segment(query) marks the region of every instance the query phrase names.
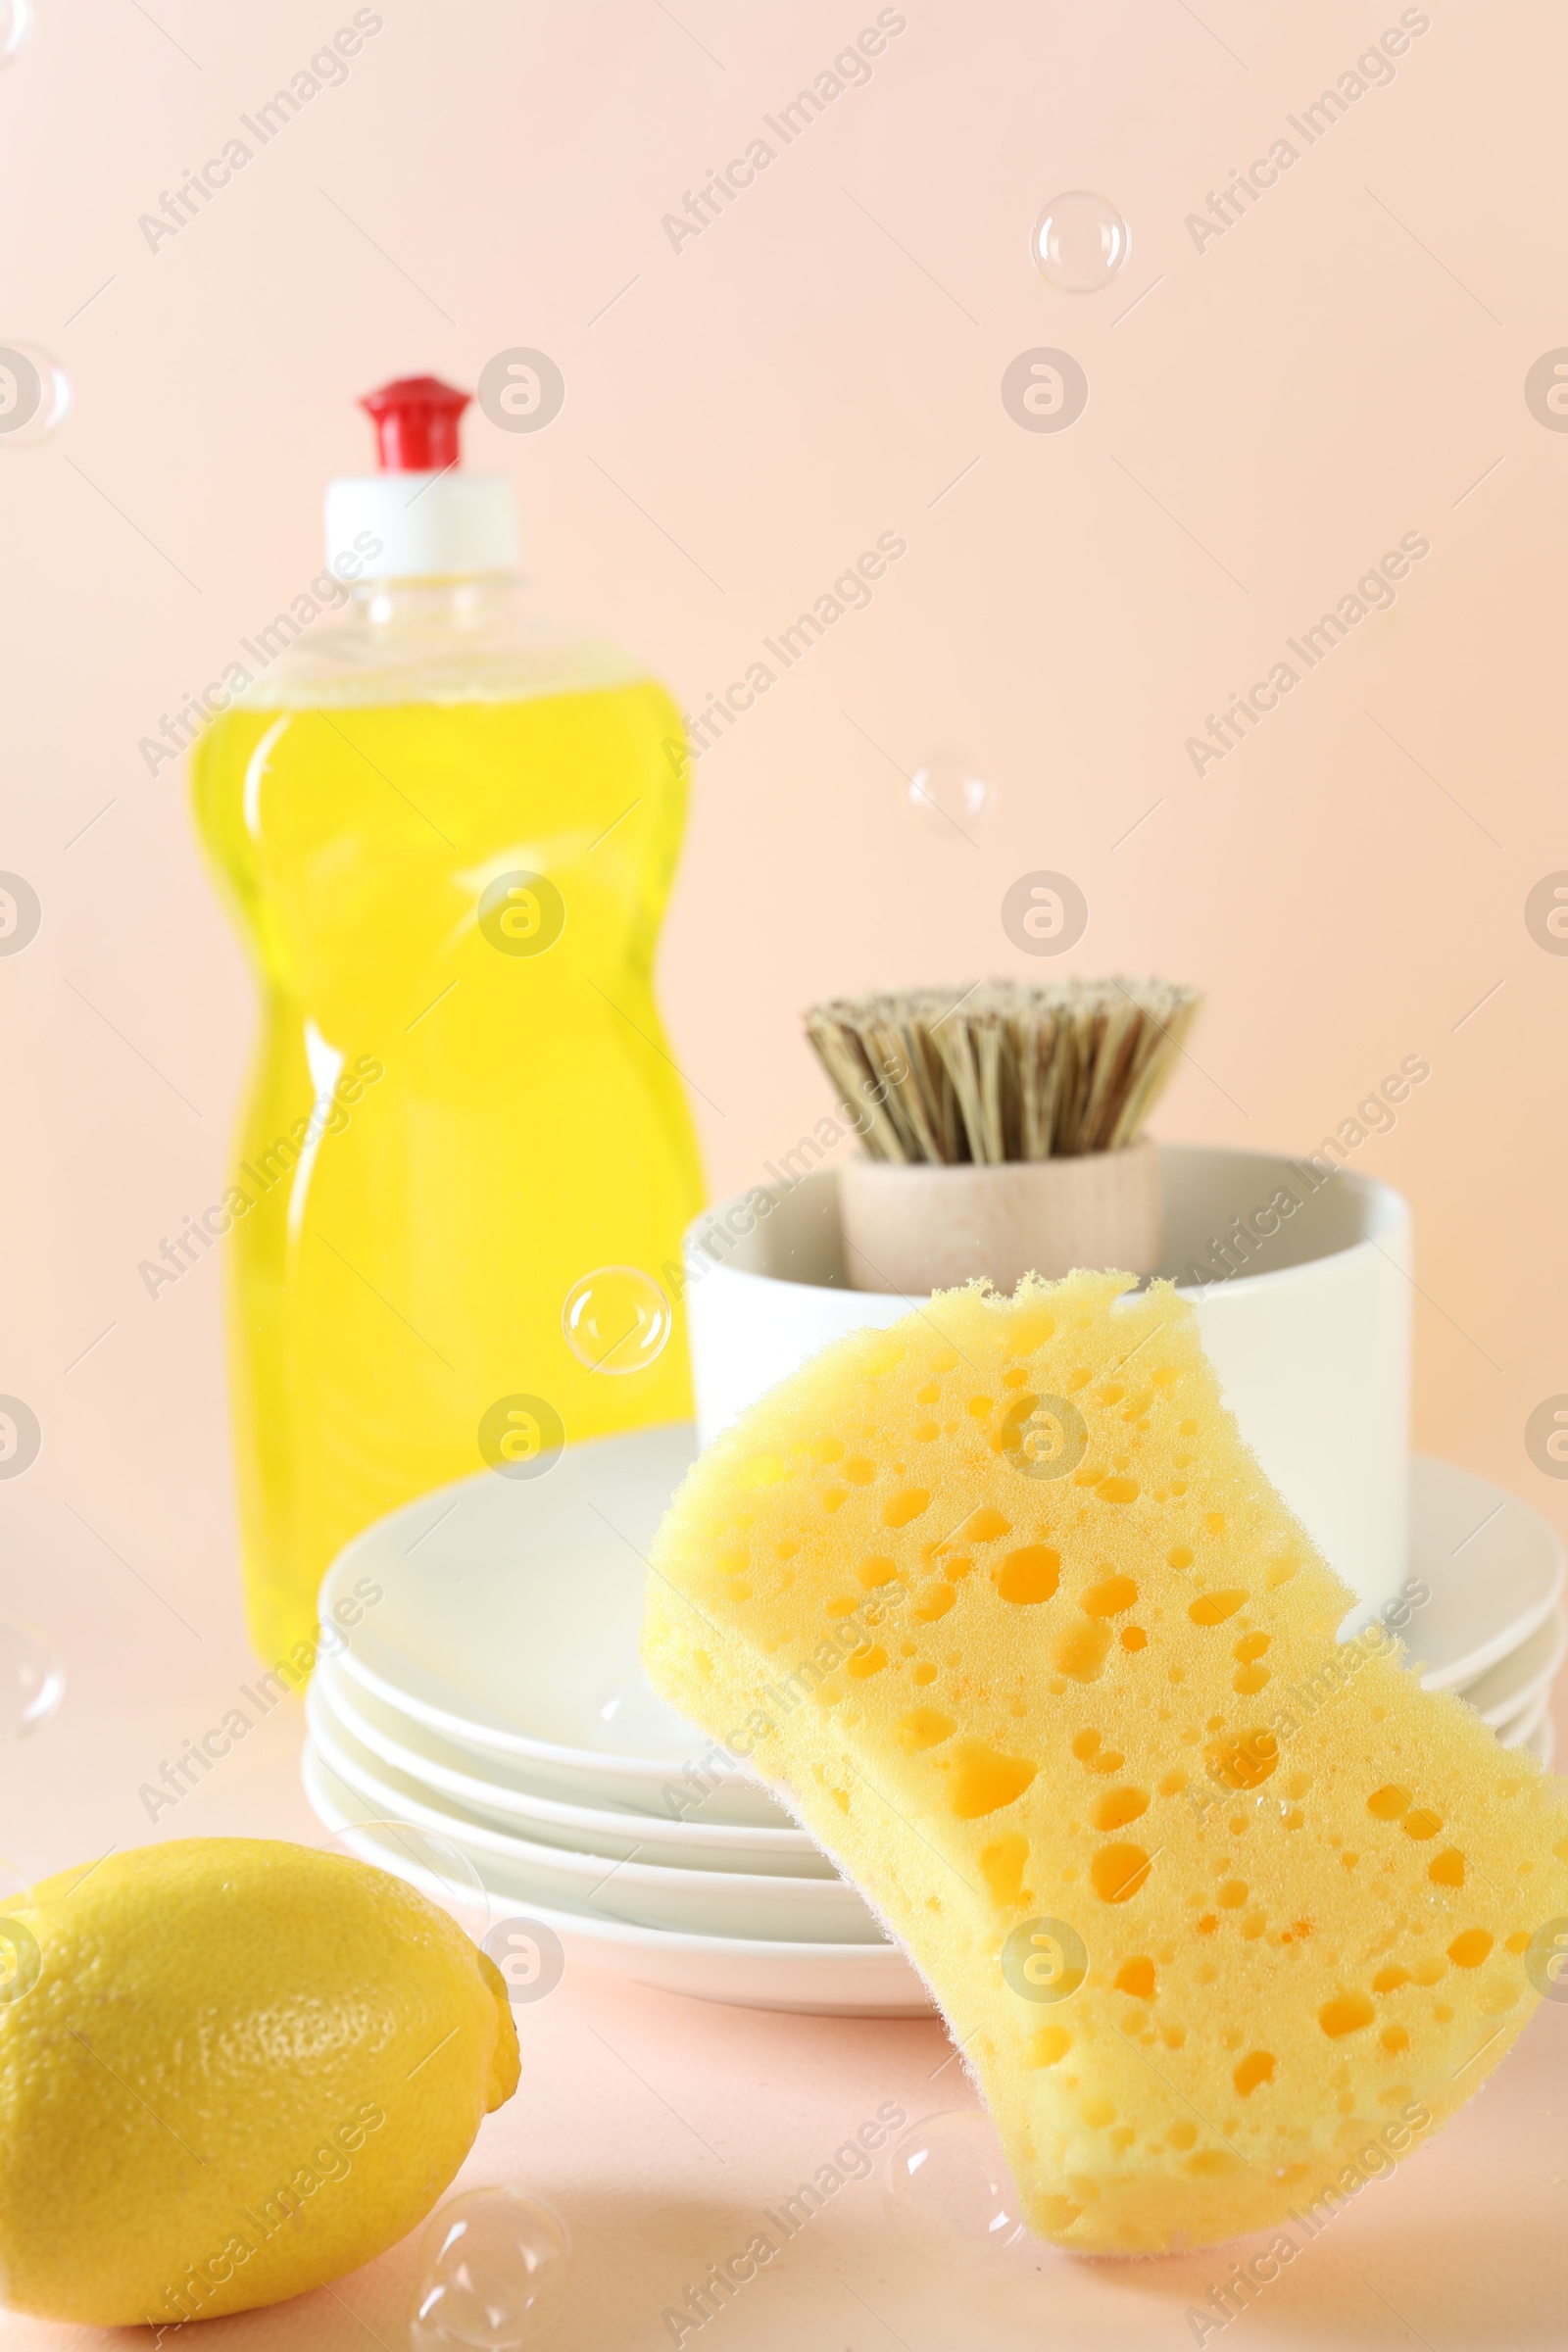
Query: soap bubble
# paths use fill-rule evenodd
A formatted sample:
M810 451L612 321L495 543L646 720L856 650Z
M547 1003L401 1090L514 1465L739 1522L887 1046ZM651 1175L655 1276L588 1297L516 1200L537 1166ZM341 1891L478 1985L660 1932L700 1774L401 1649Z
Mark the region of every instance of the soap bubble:
M910 775L908 786L909 803L931 829L950 842L956 832L969 836L993 814L997 799L994 787L958 755L940 751Z
M535 2339L557 2317L564 2294L571 2250L570 2234L558 2213L541 2198L501 2187L484 2187L457 2196L436 2214L422 2242L423 2268L410 2338L416 2352L508 2352Z
M69 413L72 395L69 379L57 362L39 347L23 343L0 344L0 450L33 446L48 436Z
M0 0L0 68L9 65L30 36L32 25L32 0Z
M63 1669L53 1649L40 1634L23 1625L0 1623L0 1739L17 1740L37 1730L59 1707L65 1689Z
M624 1376L648 1368L662 1352L672 1329L672 1309L664 1292L651 1275L632 1265L602 1266L581 1278L568 1293L563 1310L563 1330L571 1352L591 1371Z
M891 2151L886 2204L892 2222L911 2247L944 2260L973 2266L1016 2242L1025 2229L993 2123L982 2110L966 2109L937 2113L909 2127Z
M1130 248L1130 231L1123 218L1109 200L1088 191L1077 190L1058 194L1047 202L1034 226L1031 249L1037 269L1048 283L1060 290L1081 294L1101 290L1109 284L1125 264Z

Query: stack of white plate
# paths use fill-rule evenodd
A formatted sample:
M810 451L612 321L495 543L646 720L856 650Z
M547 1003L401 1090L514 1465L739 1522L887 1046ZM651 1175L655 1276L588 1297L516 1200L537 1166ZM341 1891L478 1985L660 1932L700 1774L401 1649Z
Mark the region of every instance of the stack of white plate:
M1551 1688L1568 1648L1563 1548L1551 1525L1530 1506L1486 1479L1438 1460L1417 1456L1412 1463L1410 1579L1431 1593L1399 1630L1408 1657L1429 1690L1454 1691L1476 1707L1502 1744L1526 1748L1544 1765L1552 1761L1556 1740L1549 1712Z
M322 1658L309 1690L305 1787L318 1816L353 1849L450 1897L470 1886L499 1934L541 1926L583 1958L656 1985L747 2005L840 2013L916 2015L929 2006L919 1978L858 1894L759 1783L649 1692L637 1668L637 1642L649 1541L696 1448L690 1429L678 1426L571 1447L542 1479L482 1474L392 1514L351 1544L322 1584L321 1623L343 1627L345 1646ZM1446 1464L1415 1463L1411 1576L1426 1592L1401 1632L1429 1687L1462 1691L1505 1742L1550 1759L1549 1689L1565 1650L1561 1548L1545 1521L1498 1488Z
M653 1984L750 2005L840 2013L921 2014L930 2006L917 1976L859 1897L761 1785L647 1690L637 1649L648 1544L696 1449L692 1430L680 1425L572 1447L539 1480L484 1473L379 1521L345 1550L321 1587L321 1623L343 1625L347 1647L321 1659L309 1690L305 1785L316 1813L354 1849L459 1901L476 1881L502 1940L508 1921L544 1924L569 1951Z

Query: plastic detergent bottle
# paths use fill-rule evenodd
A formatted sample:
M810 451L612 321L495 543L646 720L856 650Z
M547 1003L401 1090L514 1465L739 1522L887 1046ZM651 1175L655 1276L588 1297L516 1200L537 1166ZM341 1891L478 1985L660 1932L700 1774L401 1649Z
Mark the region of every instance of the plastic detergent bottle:
M313 1640L319 1578L348 1538L390 1507L484 1467L516 1478L546 1474L565 1442L689 1416L689 1373L669 1277L702 1193L695 1135L653 999L651 968L684 820L687 761L680 720L665 692L634 663L599 642L553 643L520 612L510 485L458 470L458 422L468 397L426 377L391 383L363 402L378 429L381 473L333 482L326 497L327 564L345 587L342 619L306 632L280 614L266 642L289 641L205 734L193 760L197 825L255 965L263 1000L259 1049L229 1195L228 1296L243 1559L252 1638L269 1662Z

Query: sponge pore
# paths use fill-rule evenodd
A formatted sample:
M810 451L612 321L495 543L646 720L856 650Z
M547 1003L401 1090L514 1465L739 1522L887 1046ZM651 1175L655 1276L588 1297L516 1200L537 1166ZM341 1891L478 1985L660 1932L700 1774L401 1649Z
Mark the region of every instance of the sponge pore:
M1538 1996L1531 1939L1568 1913L1568 1814L1561 1784L1496 1740L1462 1700L1424 1692L1381 1622L1343 1644L1336 1632L1353 1604L1244 1446L1201 1350L1192 1310L1167 1284L1133 1298L1131 1276L1082 1273L999 1299L980 1286L943 1295L891 1329L852 1333L760 1400L700 1458L674 1501L652 1551L642 1654L654 1687L761 1771L897 1934L929 1984L992 2112L1035 2232L1085 2251L1149 2252L1217 2242L1352 2193L1459 2107L1517 2037Z

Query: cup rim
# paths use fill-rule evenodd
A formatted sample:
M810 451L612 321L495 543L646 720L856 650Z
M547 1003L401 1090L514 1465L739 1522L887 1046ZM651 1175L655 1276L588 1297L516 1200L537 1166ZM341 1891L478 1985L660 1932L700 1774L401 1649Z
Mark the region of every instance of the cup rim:
M1176 1295L1187 1299L1205 1299L1217 1292L1253 1291L1307 1279L1333 1260L1371 1250L1387 1256L1381 1242L1410 1226L1411 1214L1407 1199L1383 1179L1348 1168L1335 1168L1325 1180L1345 1183L1366 1201L1368 1231L1289 1266L1216 1277L1210 1284L1195 1285L1175 1280ZM734 1280L790 1290L838 1296L860 1296L838 1284L802 1281L786 1274L760 1272L716 1253L707 1238L714 1220L762 1192L777 1205L827 1177L836 1187L837 1165L831 1164L813 1169L791 1185L769 1182L747 1186L709 1203L688 1226L683 1237L683 1259L698 1261L702 1277L721 1271ZM1275 1168L1298 1166L1308 1156L1219 1146L1160 1142L1147 1138L1164 1155L1222 1157ZM1153 1280L1174 1278L1152 1274L1139 1277L1130 1298L1141 1295ZM905 1298L911 1304L923 1303L929 1293L878 1295Z

